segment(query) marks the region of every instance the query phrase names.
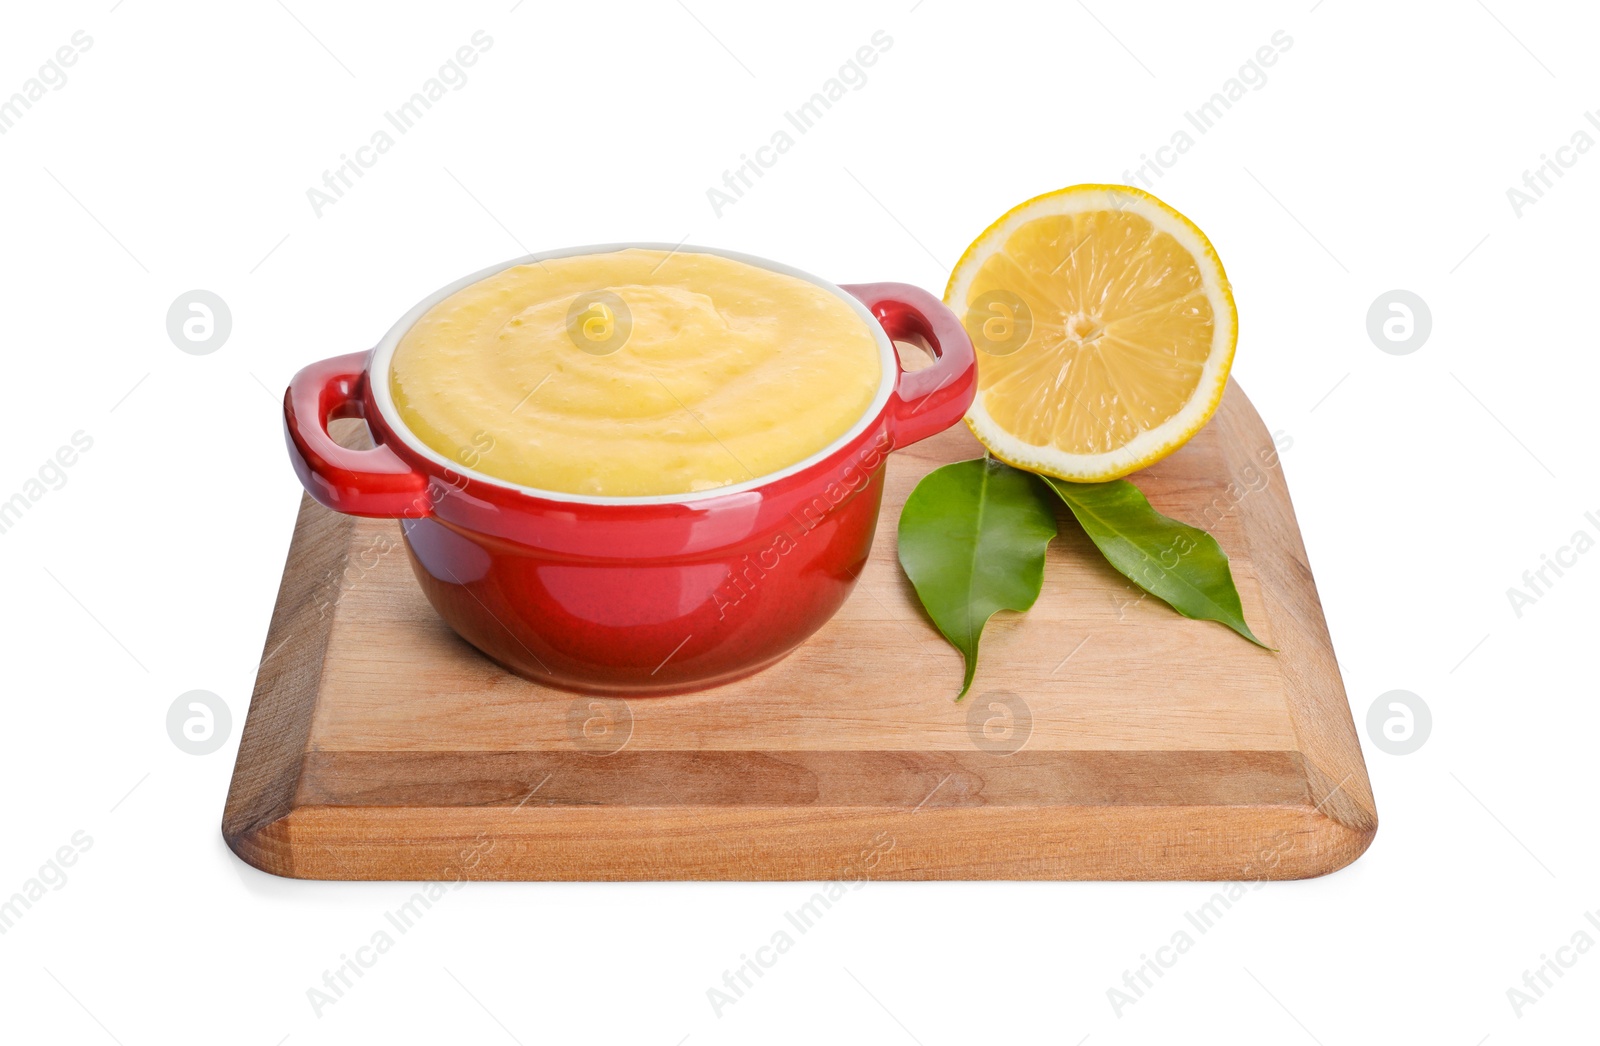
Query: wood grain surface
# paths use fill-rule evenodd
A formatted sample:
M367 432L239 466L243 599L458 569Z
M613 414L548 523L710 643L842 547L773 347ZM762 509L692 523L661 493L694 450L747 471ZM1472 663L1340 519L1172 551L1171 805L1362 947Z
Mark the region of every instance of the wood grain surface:
M1248 621L1273 652L1254 647L1218 624L1185 619L1108 568L1064 510L1039 601L1027 615L1001 614L990 622L972 695L957 704L962 662L927 620L894 557L899 506L929 469L982 453L963 426L892 455L874 552L855 592L836 618L784 662L743 682L676 698L601 699L555 691L505 673L454 635L431 610L415 583L396 522L345 518L303 501L222 822L228 845L247 862L277 875L352 879L1263 879L1323 875L1359 857L1377 830L1373 794L1273 441L1242 392L1231 384L1217 417L1182 451L1133 478L1159 510L1212 531L1230 557Z

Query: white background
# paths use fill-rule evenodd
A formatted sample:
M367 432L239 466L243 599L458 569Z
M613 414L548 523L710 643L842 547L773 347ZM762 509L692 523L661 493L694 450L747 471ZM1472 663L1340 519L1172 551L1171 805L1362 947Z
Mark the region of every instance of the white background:
M17 89L80 28L93 46L0 140L5 393L0 500L15 494L80 429L94 445L0 542L6 661L0 897L20 888L78 830L94 844L0 940L0 1038L91 1043L532 1042L967 1042L1554 1043L1593 1038L1600 951L1588 953L1519 1018L1506 994L1600 910L1594 821L1597 554L1588 554L1519 618L1505 592L1600 513L1592 456L1598 149L1518 216L1506 193L1600 108L1588 6L1493 1L1188 4L873 2L781 8L708 0L605 6L540 2L325 8L304 0L185 5L106 0L10 8L0 38L0 98ZM1229 269L1242 318L1236 373L1269 425L1294 440L1283 459L1369 763L1382 825L1370 853L1336 875L1252 891L1136 1004L1116 1015L1106 994L1214 891L1204 884L868 884L842 902L720 1019L705 995L812 893L805 884L472 885L448 895L338 1003L315 1015L306 991L373 935L410 886L280 881L242 865L220 841L220 812L300 493L282 447L279 394L303 363L370 346L416 299L463 274L526 251L625 239L704 243L776 258L837 281L906 280L938 291L965 245L1014 202L1073 182L1119 181L1281 29L1293 46L1154 187L1208 232ZM335 205L316 216L306 194L480 28L494 40L476 67ZM706 193L881 28L894 44L853 90L719 218ZM194 287L220 293L232 310L232 337L210 356L180 353L166 333L167 306ZM180 752L164 727L174 697L197 687L222 695L234 713L228 744L207 757ZM1365 331L1368 305L1394 287L1416 292L1431 306L1432 336L1410 356L1381 353ZM1366 735L1367 706L1397 687L1428 702L1434 733L1414 755L1386 755Z

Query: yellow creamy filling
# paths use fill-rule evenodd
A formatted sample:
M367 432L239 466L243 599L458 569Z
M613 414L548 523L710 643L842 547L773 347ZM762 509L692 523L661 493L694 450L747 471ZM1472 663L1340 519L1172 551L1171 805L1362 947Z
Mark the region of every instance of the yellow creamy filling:
M402 338L391 361L390 390L402 421L422 443L458 464L509 482L556 492L613 496L683 494L740 483L784 469L830 445L860 419L876 395L883 374L877 340L867 322L836 294L803 280L716 255L632 249L514 266L457 292L427 311Z

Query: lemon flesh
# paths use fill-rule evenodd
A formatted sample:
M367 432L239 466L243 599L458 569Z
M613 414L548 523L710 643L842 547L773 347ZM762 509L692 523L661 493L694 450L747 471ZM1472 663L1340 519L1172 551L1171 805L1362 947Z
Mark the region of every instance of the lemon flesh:
M947 286L946 301L963 321L978 350L979 392L966 421L995 457L1021 467L1078 482L1111 480L1145 467L1177 449L1209 419L1222 397L1235 346L1238 319L1230 288L1216 252L1196 226L1153 196L1127 186L1075 186L1028 201L994 223L965 253Z

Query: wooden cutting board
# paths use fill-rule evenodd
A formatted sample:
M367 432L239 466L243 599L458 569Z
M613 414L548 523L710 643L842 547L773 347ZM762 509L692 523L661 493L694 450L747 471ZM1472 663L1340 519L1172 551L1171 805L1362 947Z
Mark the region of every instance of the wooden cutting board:
M1376 833L1375 805L1332 647L1271 437L1240 389L1231 385L1217 417L1182 451L1134 478L1159 510L1212 531L1230 556L1248 621L1275 653L1252 646L1219 624L1186 620L1106 566L1065 511L1038 602L1027 615L1001 614L988 625L973 693L956 704L962 663L925 616L895 558L898 511L917 480L935 466L982 453L964 426L892 455L874 551L855 592L835 619L781 664L742 682L678 698L601 699L553 690L508 674L453 635L421 596L395 522L354 519L303 501L243 736L222 826L228 845L249 864L279 875L325 879L805 879L1275 879L1324 875L1359 857Z

